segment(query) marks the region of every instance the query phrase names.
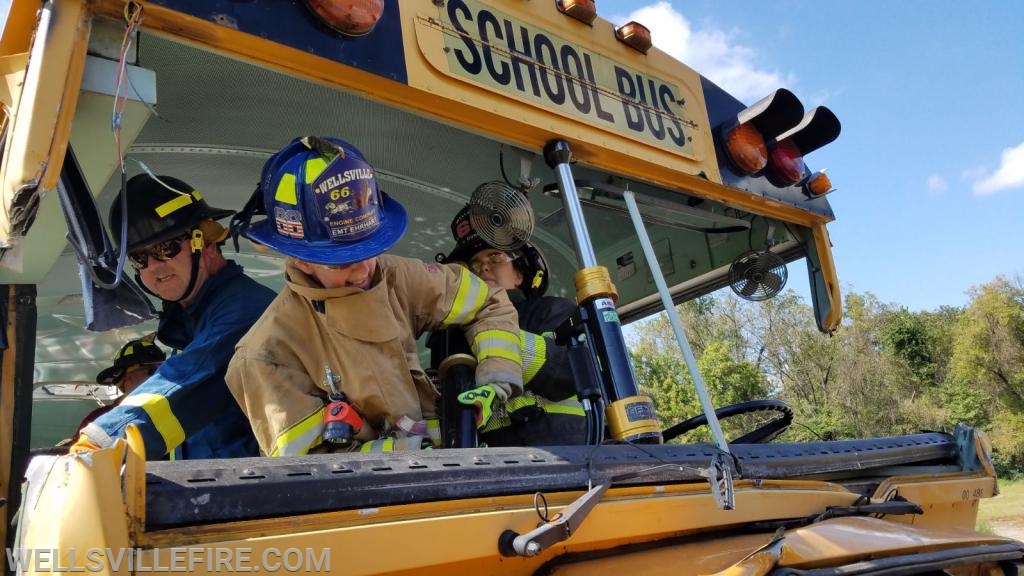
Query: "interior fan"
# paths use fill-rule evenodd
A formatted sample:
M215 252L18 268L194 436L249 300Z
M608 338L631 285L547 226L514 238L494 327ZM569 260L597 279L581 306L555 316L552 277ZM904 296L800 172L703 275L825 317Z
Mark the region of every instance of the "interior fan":
M788 280L788 272L784 260L779 256L770 251L771 241L763 252L752 250L740 255L732 264L729 271L730 286L737 295L749 301L763 301L774 297L782 290Z
M534 227L534 216L532 208L525 194L504 182L498 181L491 181L480 185L473 192L470 198L470 220L473 227L483 240L494 247L503 250L514 250L524 245L532 235Z

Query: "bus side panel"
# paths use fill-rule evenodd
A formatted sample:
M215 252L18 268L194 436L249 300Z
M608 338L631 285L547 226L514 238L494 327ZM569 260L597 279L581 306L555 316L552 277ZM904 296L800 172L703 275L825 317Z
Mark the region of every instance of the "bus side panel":
M386 0L383 14L371 33L360 37L348 37L333 30L318 20L311 10L305 8L302 2L240 2L233 0L155 0L154 4L257 36L369 72L405 84L407 80L401 26L401 16L398 0Z

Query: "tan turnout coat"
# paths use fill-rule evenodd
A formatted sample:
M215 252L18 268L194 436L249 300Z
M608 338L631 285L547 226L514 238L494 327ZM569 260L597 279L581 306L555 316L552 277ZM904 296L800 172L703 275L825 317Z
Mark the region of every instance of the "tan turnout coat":
M522 388L517 316L503 289L490 287L458 265L446 266L383 254L379 256L374 286L365 291L354 287L325 289L289 262L286 268L286 286L239 344L225 376L229 387L249 419L264 454L279 456L305 453L322 442L323 410L329 391L326 375L329 368L341 390L369 425L357 437L364 441L397 424L403 415L415 421L433 416L437 393L420 364L416 339L422 332L450 326L462 326L479 362L476 373L477 385L494 384L500 401L519 394Z

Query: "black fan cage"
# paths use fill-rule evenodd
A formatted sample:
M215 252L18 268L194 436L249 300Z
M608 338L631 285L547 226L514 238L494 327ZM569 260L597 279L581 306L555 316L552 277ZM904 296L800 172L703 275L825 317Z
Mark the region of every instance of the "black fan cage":
M473 227L485 242L498 249L509 250L517 249L527 242L532 235L534 227L534 215L531 205L523 193L501 182L487 182L478 187L470 197L470 220Z
M730 286L737 295L746 300L753 301L761 301L769 299L779 294L786 284L788 277L788 273L785 263L781 257L770 252L764 252L750 251L742 255L734 261L730 268L729 274Z

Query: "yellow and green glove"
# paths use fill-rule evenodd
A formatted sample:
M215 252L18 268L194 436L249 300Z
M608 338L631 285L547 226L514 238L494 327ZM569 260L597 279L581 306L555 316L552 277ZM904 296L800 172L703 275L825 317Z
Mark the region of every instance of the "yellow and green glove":
M476 412L476 425L478 430L484 429L496 415L496 410L499 400L499 396L495 389L490 385L483 385L459 394L457 398L458 402L465 405L474 407Z

